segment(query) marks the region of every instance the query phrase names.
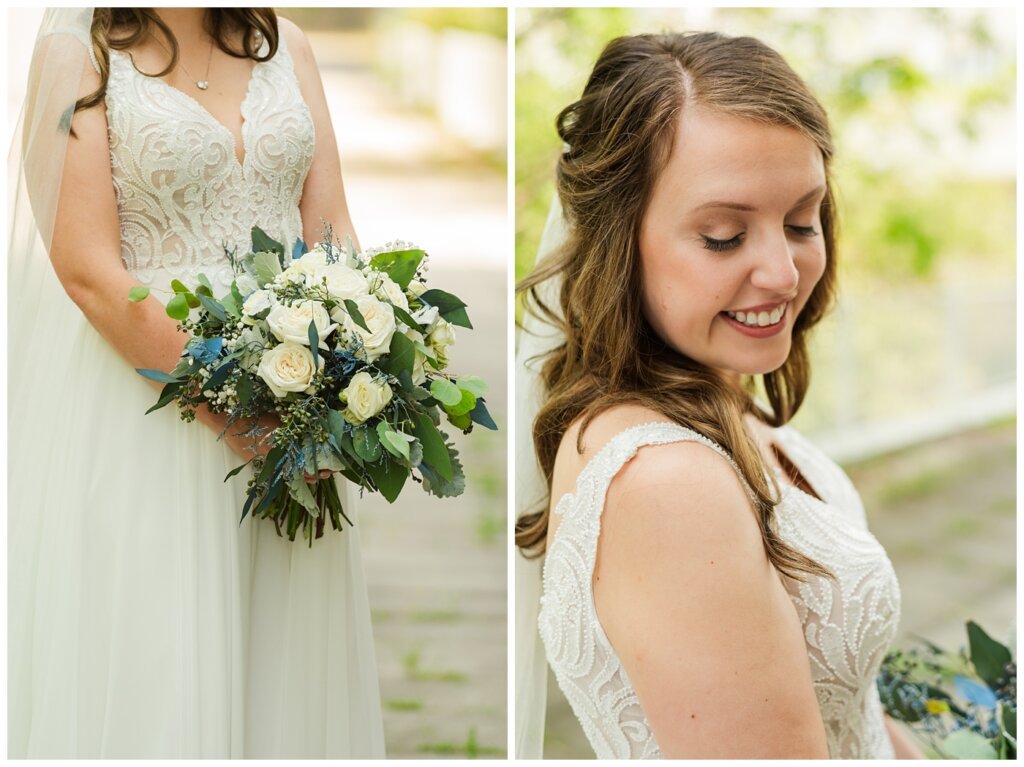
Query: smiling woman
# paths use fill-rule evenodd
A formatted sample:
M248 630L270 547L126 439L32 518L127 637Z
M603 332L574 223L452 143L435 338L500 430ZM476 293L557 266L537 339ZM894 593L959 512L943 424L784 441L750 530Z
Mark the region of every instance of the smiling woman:
M558 164L557 193L565 212L562 242L545 237L549 254L519 286L529 300L518 365L541 364L535 380L518 384L539 403L530 424L543 486L520 488L517 543L525 556L544 557L539 603L522 602L516 619L543 642L517 674L519 756L540 756L544 696L536 685L545 656L598 758L883 758L911 754L898 734L890 735L873 681L900 619L899 587L886 552L868 530L860 500L842 471L786 424L799 408L809 383L807 333L821 318L832 300L836 270L835 211L830 172L833 151L827 115L807 87L777 53L754 38L695 32L615 38L604 48L579 99L564 109L556 121L565 147ZM754 377L762 379L767 403L754 399ZM516 593L530 594L524 577Z

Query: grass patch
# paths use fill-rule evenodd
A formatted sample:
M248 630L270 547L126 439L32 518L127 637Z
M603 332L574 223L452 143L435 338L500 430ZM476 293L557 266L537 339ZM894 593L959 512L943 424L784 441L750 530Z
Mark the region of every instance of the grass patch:
M476 758L480 756L505 756L505 749L496 747L480 745L477 741L476 728L472 726L465 742L461 744L449 741L422 744L418 748L418 752L439 755L464 755L468 758Z
M419 711L423 708L423 704L420 700L402 699L389 700L384 703L385 707L392 711L409 712Z
M467 675L461 672L450 670L442 671L425 669L421 668L422 657L419 649L415 648L407 652L403 657L403 666L408 678L415 681L435 681L451 683L461 683L467 681Z

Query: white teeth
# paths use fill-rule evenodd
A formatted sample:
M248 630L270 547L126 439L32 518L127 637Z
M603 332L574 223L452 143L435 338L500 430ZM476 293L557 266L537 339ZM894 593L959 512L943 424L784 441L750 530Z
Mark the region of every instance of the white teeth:
M788 306L788 303L784 303L770 312L764 311L758 312L726 311L727 315L750 327L765 327L777 324L782 319Z

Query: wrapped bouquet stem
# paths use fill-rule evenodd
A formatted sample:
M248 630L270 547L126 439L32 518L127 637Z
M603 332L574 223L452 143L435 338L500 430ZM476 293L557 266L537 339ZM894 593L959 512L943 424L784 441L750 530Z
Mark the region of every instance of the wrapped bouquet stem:
M427 257L423 251L401 243L361 253L333 242L331 231L310 250L300 239L289 252L259 228L252 229L252 248L242 256L228 252L235 276L229 294L215 297L210 281L201 274L195 287L174 280L166 311L190 336L178 365L170 372L139 369L139 374L165 385L151 412L175 401L184 420L192 421L199 406L227 415L228 425L250 438L254 457L231 472L225 480L249 467L253 470L240 519L250 515L272 519L280 533L293 541L299 533L311 543L329 525L339 531L348 520L333 478L306 482L324 470L340 473L350 481L393 502L410 478L436 497L461 495L466 484L458 453L441 426L443 421L468 434L475 424L496 430L483 398L488 388L481 378L447 373L449 347L455 342L455 326L472 328L463 300L425 284ZM269 415L281 423L271 430L256 423ZM128 297L142 301L150 290L137 286Z

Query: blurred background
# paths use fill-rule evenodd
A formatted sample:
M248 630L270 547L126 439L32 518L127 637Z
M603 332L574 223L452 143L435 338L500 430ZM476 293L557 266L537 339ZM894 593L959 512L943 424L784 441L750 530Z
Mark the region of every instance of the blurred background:
M507 330L507 98L506 11L502 8L421 9L281 8L278 13L296 22L307 34L319 65L341 155L347 200L363 248L400 238L415 243L430 253L430 285L450 291L466 301L475 330L458 329L449 370L482 376L490 385L486 403L501 432L476 428L471 436L453 435L467 472L467 491L457 499L435 499L410 485L394 506L368 495L360 503L361 530L380 675L387 751L389 758L457 758L505 755L507 742L506 526ZM42 10L11 10L8 15L8 144L21 106L28 66Z
M516 278L529 273L554 191L553 170L561 144L553 125L558 112L578 96L603 45L614 36L644 32L709 30L752 35L775 47L811 86L829 111L837 146L836 178L841 209L839 303L812 339L814 382L794 425L843 465L862 495L873 532L886 547L901 581L903 612L897 646L910 647L920 635L952 650L966 644L964 621L974 618L997 640L1008 642L1016 616L1016 324L1015 283L1016 226L1015 17L1011 9L582 9L537 8L516 12ZM578 726L551 677L546 756L592 757Z

